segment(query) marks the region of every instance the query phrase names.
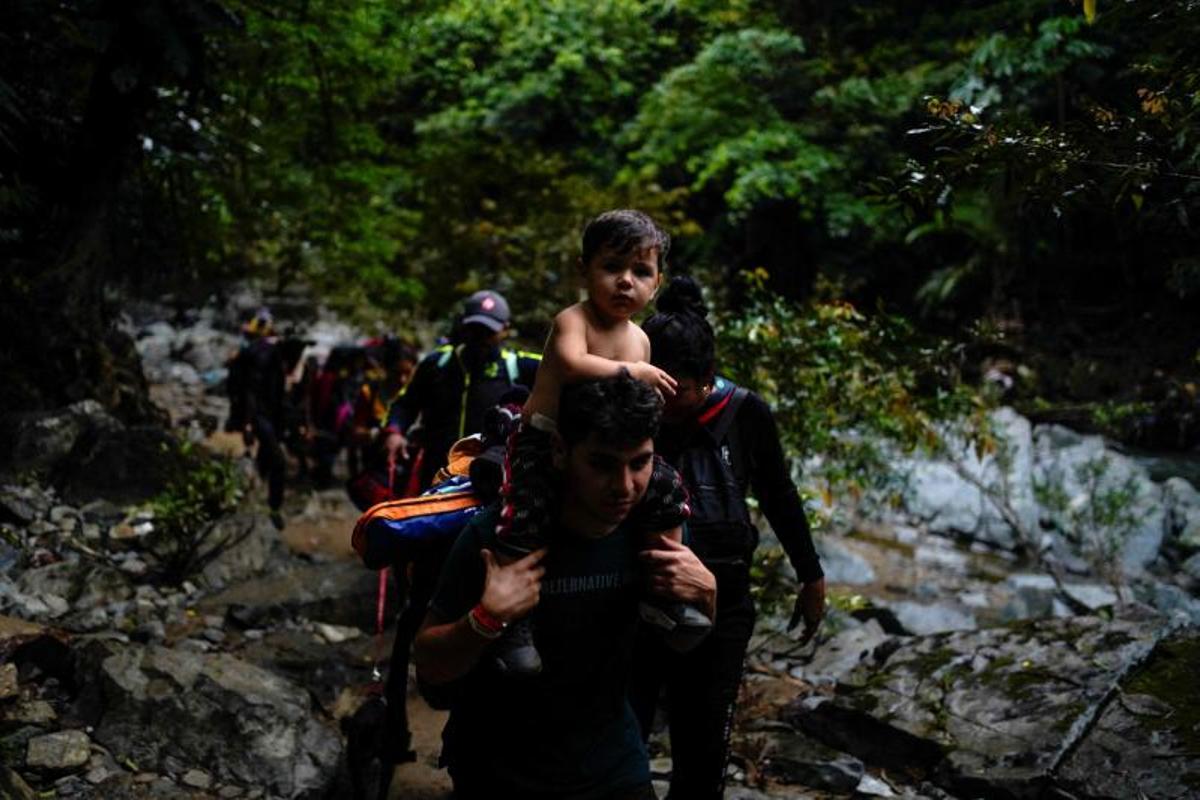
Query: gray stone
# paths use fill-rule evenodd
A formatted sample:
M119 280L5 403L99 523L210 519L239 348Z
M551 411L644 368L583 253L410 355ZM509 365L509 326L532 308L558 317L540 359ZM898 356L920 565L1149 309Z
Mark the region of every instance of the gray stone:
M181 783L187 786L198 789L208 789L212 784L212 777L206 772L196 769L188 769L180 778Z
M78 730L67 730L36 737L29 740L26 755L26 765L31 768L55 771L75 769L88 763L90 752L90 740L85 732Z
M1200 682L1196 682L1195 669L1200 660L1200 635L1194 630L1162 642L1148 663L1128 680L1111 702L1107 703L1078 746L1072 749L1059 769L1058 778L1075 797L1119 797L1180 798L1196 796L1196 776L1200 774L1200 752L1196 747L1195 711L1200 707Z
M1118 601L1117 593L1110 587L1093 584L1064 584L1064 591L1071 598L1091 611L1116 605Z
M786 784L798 784L817 789L839 792L851 792L858 786L865 772L864 764L858 759L845 753L834 750L816 741L800 735L792 734L783 739L775 738L767 752L763 770L770 777Z
M967 611L945 604L923 604L905 601L880 604L892 611L903 628L912 634L920 636L951 631L974 630L978 626L974 615Z
M56 410L25 415L11 420L6 436L0 436L0 446L7 444L8 459L18 469L33 469L56 466L71 457L76 446L86 438L120 430L124 427L96 401L88 399Z
M1176 586L1155 581L1136 584L1134 591L1135 596L1168 617L1178 616L1194 625L1200 626L1200 601Z
M1186 560L1181 566L1182 571L1195 580L1200 581L1200 553L1196 553Z
M1065 499L1065 508L1042 508L1043 518L1077 545L1099 568L1115 563L1117 570L1126 575L1138 575L1157 558L1166 531L1166 514L1162 490L1134 460L1106 448L1104 440L1098 436L1064 435L1058 425L1038 427L1035 437L1036 464L1033 479L1041 486ZM1120 519L1098 525L1091 525L1091 509L1096 501L1129 490L1131 499L1122 505ZM1103 473L1093 478L1087 472L1094 468Z
M19 692L18 673L16 665L11 663L0 664L0 700L6 700L17 696Z
M142 768L164 772L183 771L177 767L202 763L209 774L221 783L261 786L271 795L295 797L323 790L333 778L341 757L341 739L334 729L313 714L308 692L301 686L229 654L199 654L153 646L109 644L87 652L96 676L87 693L106 698L96 718L94 737L112 751L125 753Z
M37 488L12 485L0 486L0 519L6 519L21 525L28 525L46 515L51 505L51 500Z
M1193 549L1200 549L1200 492L1189 482L1183 478L1174 477L1167 480L1163 486L1163 496L1167 511L1167 519L1168 533L1186 548Z
M890 785L875 776L865 773L855 789L856 794L872 797L896 797L897 795Z
M873 583L876 578L874 570L866 559L852 551L830 536L823 536L815 539L815 544L827 582L832 584L847 585L863 585Z
M48 725L57 719L57 715L53 708L48 702L39 699L19 700L5 712L4 719L9 722L19 723L42 726Z
M1036 530L1037 508L1033 491L1033 448L1030 422L1009 408L1001 408L993 412L991 420L1001 446L996 453L980 456L972 445L950 430L942 431L950 454L947 460L911 462L909 466L909 488L905 495L905 507L910 514L936 533L965 534L1001 547L1012 547L1016 542L1016 534L993 501L980 487L1004 496L1027 532Z
M967 554L948 546L919 545L915 548L914 557L916 562L956 574L966 574L969 563L969 558Z
M1091 617L1076 617L1063 620L1046 620L1009 629L996 628L911 639L898 638L880 648L841 684L831 701L795 705L785 719L830 746L851 753L867 763L887 769L913 770L937 776L935 781L955 795L957 787L971 787L969 796L1031 796L1053 787L1068 788L1054 776L1062 755L1071 751L1118 688L1148 657L1168 629L1162 621L1107 621Z
M790 674L794 677L818 685L834 685L852 670L878 646L890 638L875 619L871 619L840 632L817 648L809 661L791 667Z
M38 795L25 781L20 775L7 766L0 764L0 795L8 800L38 800Z

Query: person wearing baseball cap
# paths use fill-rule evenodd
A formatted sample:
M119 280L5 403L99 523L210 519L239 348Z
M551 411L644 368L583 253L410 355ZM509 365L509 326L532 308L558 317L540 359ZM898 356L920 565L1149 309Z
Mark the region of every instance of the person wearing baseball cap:
M461 325L481 325L494 333L507 330L511 320L511 312L507 301L500 293L489 290L481 290L468 297L464 303L464 310L460 320Z
M392 401L388 415L388 448L408 447L411 454L418 447L420 453L414 456L420 491L429 487L440 468L447 464L449 450L458 439L483 431L485 412L503 402L529 392L542 356L502 345L510 331L511 311L507 300L497 291L484 289L464 299L450 343L439 346L422 358L407 386ZM412 640L423 617L449 546L448 541L441 552L432 551L413 561L407 606L399 618L385 693L389 703L386 730L388 746L387 759L394 763L413 759L406 710L408 667Z

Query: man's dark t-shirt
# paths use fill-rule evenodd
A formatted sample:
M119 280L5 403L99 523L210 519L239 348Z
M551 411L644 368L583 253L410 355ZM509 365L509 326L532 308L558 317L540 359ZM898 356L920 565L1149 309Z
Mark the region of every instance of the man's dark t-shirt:
M507 679L493 671L487 654L463 680L444 733L444 759L456 782L490 787L496 796L550 796L583 800L649 782L647 755L626 695L641 590L636 579L638 537L621 528L602 539L583 539L558 531L546 559L539 604L532 613L536 642L543 661L543 673L528 680ZM430 606L439 619L450 621L464 616L480 599L485 570L479 549L494 546L496 513L492 510L480 513L459 536L448 558Z

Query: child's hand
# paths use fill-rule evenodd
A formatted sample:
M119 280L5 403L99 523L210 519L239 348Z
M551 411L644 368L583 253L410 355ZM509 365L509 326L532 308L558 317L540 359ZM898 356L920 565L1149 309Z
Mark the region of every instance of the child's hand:
M634 362L630 372L633 377L648 384L665 397L673 397L676 393L677 381L666 372L645 361Z

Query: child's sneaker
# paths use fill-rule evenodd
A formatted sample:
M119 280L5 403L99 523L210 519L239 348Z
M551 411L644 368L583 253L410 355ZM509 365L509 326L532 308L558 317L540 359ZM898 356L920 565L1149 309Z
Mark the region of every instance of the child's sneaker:
M663 631L665 644L675 652L686 653L695 648L711 632L712 622L705 614L688 604L676 601L642 600L639 605L640 618L648 624Z
M513 677L529 677L539 674L542 669L542 662L533 640L532 624L528 618L523 618L509 625L503 636L492 646L496 669L502 674Z

